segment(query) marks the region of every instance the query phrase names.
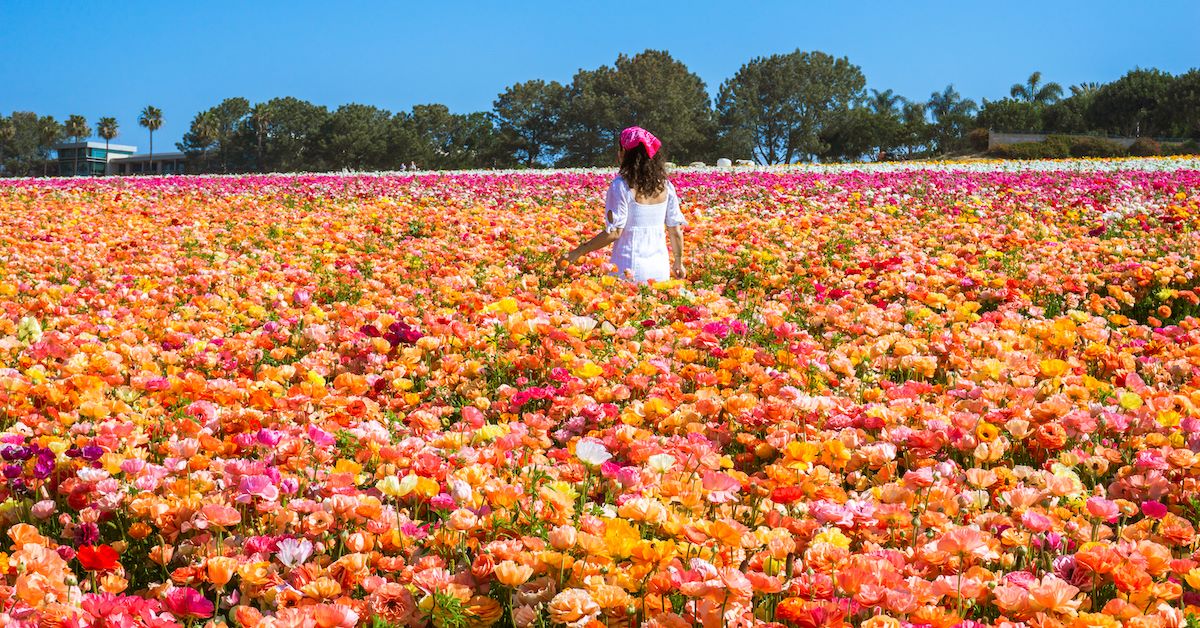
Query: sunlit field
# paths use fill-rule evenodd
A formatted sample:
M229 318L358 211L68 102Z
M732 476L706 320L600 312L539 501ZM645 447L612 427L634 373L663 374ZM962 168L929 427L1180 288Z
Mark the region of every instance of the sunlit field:
M516 627L931 626L1179 626L1200 608L1200 241L1200 160L1163 159L675 171L672 177L684 202L687 279L637 287L610 276L605 252L563 271L555 258L600 228L610 171L0 180L0 511L0 626L357 626Z

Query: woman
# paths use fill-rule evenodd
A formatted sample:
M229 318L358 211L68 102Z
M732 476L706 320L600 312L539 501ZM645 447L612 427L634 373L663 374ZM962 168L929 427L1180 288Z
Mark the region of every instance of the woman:
M682 226L686 224L674 186L667 180L660 140L644 129L635 126L623 130L620 135L618 154L619 174L610 185L606 198L606 216L605 229L564 256L559 264L572 264L583 256L614 243L611 260L617 268L617 275L634 282L659 281L686 276L682 258ZM669 255L665 240L669 232L671 244Z

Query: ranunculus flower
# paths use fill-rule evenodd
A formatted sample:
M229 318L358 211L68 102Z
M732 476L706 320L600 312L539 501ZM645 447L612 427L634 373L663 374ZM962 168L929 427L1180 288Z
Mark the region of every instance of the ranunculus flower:
M184 619L193 618L201 619L211 617L215 609L213 603L209 600L198 590L188 587L173 587L164 596L163 603L167 610L176 616Z
M601 442L590 438L580 439L576 446L576 456L586 465L592 467L597 467L608 461L612 456Z
M1144 501L1141 505L1142 513L1146 516L1155 519L1161 519L1167 515L1167 507L1159 501Z
M86 545L78 547L77 558L84 569L90 571L109 571L116 568L119 563L119 555L114 548L109 545L105 544L96 546Z

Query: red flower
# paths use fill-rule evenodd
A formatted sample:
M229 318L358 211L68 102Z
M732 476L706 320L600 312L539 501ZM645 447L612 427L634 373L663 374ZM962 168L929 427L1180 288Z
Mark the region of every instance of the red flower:
M776 487L771 494L771 500L778 504L789 505L802 499L804 496L803 490L799 487L794 486Z
M77 555L78 560L85 570L90 571L109 571L115 568L119 563L119 556L115 549L106 544L97 546L83 546L79 547Z

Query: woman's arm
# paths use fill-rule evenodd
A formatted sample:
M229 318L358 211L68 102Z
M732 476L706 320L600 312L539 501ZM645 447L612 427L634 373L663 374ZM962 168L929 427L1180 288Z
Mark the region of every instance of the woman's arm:
M679 278L683 278L686 274L682 259L683 255L683 233L682 226L672 226L667 228L669 238L672 257L672 274Z
M617 229L613 231L602 231L566 254L564 257L566 261L573 264L581 257L597 250L605 248L618 240L622 233L623 229Z

